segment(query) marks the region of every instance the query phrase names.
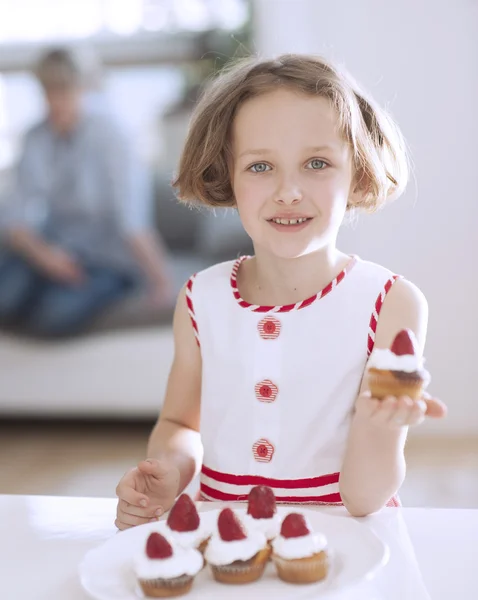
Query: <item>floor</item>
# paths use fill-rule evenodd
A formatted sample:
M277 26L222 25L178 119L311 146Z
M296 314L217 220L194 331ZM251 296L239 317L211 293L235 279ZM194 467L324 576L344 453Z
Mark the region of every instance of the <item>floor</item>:
M116 485L123 473L144 456L147 438L153 423L149 423L53 422L0 421L0 493L15 494L65 495L86 496L114 496ZM409 440L407 447L408 475L400 493L404 506L415 506L478 508L478 438L462 439L428 439L419 438Z

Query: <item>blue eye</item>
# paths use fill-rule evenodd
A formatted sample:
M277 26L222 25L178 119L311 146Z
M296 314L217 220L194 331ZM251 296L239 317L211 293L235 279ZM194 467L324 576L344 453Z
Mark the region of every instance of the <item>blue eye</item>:
M307 164L311 165L312 170L322 170L329 165L324 161L319 159L313 159Z
M257 163L248 168L248 169L254 173L261 173L265 172L271 168L265 163Z

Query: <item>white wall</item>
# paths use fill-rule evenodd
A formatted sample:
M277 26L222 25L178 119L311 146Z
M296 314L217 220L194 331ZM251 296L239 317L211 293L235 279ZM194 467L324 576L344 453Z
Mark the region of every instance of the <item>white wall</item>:
M478 434L478 351L477 262L478 240L475 233L478 223L478 6L477 0L402 0L398 3L379 0L256 0L256 49L265 56L292 51L320 53L343 63L375 98L386 105L401 125L412 154L415 178L404 197L377 215L361 217L357 227L344 229L340 240L342 249L380 263L405 276L419 286L427 296L430 308L429 336L426 350L427 364L433 376L431 391L448 403L450 412L445 422L424 424L419 433Z

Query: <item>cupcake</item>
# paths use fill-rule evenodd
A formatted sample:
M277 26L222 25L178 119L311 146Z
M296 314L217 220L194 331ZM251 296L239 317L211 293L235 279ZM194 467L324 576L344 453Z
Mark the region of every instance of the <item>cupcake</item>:
M218 532L211 539L206 549L205 556L207 562L210 566L215 580L222 583L233 584L241 584L248 583L258 580L262 575L270 556L270 549L264 534L258 531L247 532L244 526L231 508L224 508L219 515L217 526Z
M268 486L260 485L252 488L248 496L248 502L247 513L244 517L243 521L248 531L258 531L264 534L266 538L270 543L279 533L281 524L281 520L277 512L275 495L272 489Z
M327 576L328 567L327 541L324 535L312 532L304 516L297 513L290 513L283 520L279 536L276 537L272 543L273 549L272 559L276 567L278 575L285 582L298 584L313 583L323 580Z
M145 549L135 561L134 571L145 597L162 598L177 597L185 594L190 591L195 575L203 568L203 557L197 550L178 547L173 548L172 544L160 533L155 532L150 534L147 540Z
M397 334L390 349L375 349L370 357L368 379L370 391L374 398L382 399L388 396L400 397L407 396L414 400L419 400L430 381L430 375L423 367L423 360L418 351L418 345L412 330L404 329Z
M203 554L212 533L203 523L193 501L190 496L186 494L182 494L178 498L169 513L164 531L166 536L171 539L183 548L196 548Z

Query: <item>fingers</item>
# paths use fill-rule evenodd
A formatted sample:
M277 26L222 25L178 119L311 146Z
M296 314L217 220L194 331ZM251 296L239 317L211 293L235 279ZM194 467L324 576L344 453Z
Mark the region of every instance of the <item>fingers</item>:
M164 461L149 458L145 460L138 463L138 469L143 473L154 477L160 479L164 477L170 473L171 469L169 464Z
M115 524L119 529L123 529L157 520L173 503L178 491L179 479L179 471L171 467L166 463L153 459L149 459L140 463L124 475L116 489L116 493L119 499ZM138 491L138 488L147 492Z
M123 476L116 489L116 494L119 499L124 501L133 506L145 508L149 506L149 499L147 495L136 490L135 487L136 483L134 473L136 469L132 469Z
M118 498L125 501L129 504L135 506L144 508L148 507L149 501L148 497L144 494L138 492L131 487L124 483L120 482L116 490L116 494Z
M442 418L446 416L447 412L447 406L441 401L439 399L433 398L428 394L424 394L423 399L426 404L426 416L433 418Z
M375 423L395 428L399 427L416 425L422 422L425 416L426 405L424 401L415 401L405 396L397 398L389 396L382 401L373 416Z
M123 530L135 526L157 521L160 516L164 513L163 507L155 506L150 506L147 508L141 508L133 505L122 499L119 499L117 507L117 514L115 524L120 530Z
M153 522L157 520L156 518L144 518L132 515L126 513L122 513L117 515L115 522L116 527L121 530L127 529L135 526L142 525Z
M118 529L122 530L127 528L157 521L159 516L163 515L163 510L158 507L154 508L142 509L134 506L125 501L120 499L117 506L117 513L115 523Z
M128 525L122 522L117 518L114 523L115 526L121 531L125 530L133 526L129 525Z
M164 512L162 508L158 506L150 506L147 508L141 508L133 505L121 499L120 499L118 503L118 511L129 514L132 516L136 516L144 518L156 518L161 516Z
M131 514L118 511L117 520L129 526L136 526L155 521L157 521L157 517L143 517L135 515L131 515Z
M400 397L396 399L394 409L391 414L390 420L393 425L400 426L408 425L410 417L411 412L413 407L413 402L410 398L406 397Z
M389 396L378 402L379 404L376 410L373 415L375 423L383 425L387 425L391 423L394 416L397 410L398 401L396 397Z
M426 406L425 402L421 400L415 401L408 397L404 396L397 399L396 409L391 419L393 424L400 427L403 426L415 426L422 422L425 418Z
M427 407L426 403L422 400L417 400L414 404L413 408L410 414L410 423L409 421L410 426L414 426L418 425L424 421L426 417L426 411Z
M447 413L447 408L445 404L439 400L431 397L429 393L424 393L420 400L413 400L407 396L397 398L390 396L379 401L373 398L370 398L370 394L362 394L357 401L356 407L357 411L361 408L361 414L371 419L377 424L386 425L394 427L410 426L414 426L423 422L425 417L438 418L443 418Z

